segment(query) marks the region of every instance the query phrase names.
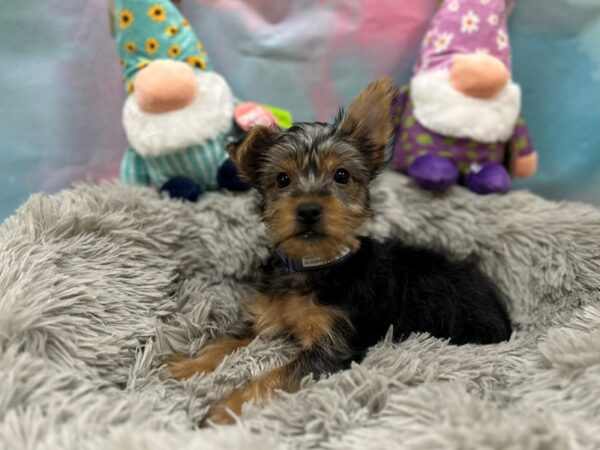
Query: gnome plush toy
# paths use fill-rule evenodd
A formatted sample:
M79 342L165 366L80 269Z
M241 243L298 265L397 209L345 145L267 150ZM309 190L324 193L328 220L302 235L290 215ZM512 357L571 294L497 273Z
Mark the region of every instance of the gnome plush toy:
M248 188L237 176L237 172L227 157L225 145L255 124L271 124L280 118L279 125L286 126L291 120L286 112L249 102L241 102L235 98L226 80L213 70L208 55L187 21L169 0L116 0L114 8L116 39L124 73L125 85L129 95L124 105L123 123L130 146L126 150L121 166L121 179L127 183L149 185L168 192L171 196L195 201L201 192L221 187L236 190Z
M458 181L477 194L506 193L511 187L511 176L528 177L536 173L537 157L524 121L519 115L521 106L521 89L511 78L511 51L507 29L507 0L443 0L423 43L410 85L402 90L397 98L395 114L397 130L392 161L396 168L406 173L422 188L441 192Z

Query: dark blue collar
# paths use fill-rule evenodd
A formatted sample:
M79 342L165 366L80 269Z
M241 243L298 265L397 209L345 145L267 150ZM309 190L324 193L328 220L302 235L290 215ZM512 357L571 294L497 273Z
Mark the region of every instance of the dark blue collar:
M291 272L308 272L336 266L344 262L355 254L351 249L345 248L334 258L326 260L320 257L315 256L311 257L305 257L301 259L288 259L280 252L278 252L284 266Z

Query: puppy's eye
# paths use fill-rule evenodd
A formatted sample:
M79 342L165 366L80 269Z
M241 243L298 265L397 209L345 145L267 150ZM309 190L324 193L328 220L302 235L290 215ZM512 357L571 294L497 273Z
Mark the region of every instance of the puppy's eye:
M337 169L334 175L334 181L337 183L342 184L346 184L348 183L350 179L350 175L348 171L346 169L340 168L341 169Z
M291 180L288 174L283 172L277 175L277 186L280 188L284 188L288 186L291 182Z

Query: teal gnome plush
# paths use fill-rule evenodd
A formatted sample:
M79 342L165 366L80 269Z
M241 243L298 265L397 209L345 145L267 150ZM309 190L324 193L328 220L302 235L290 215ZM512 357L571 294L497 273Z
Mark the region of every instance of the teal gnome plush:
M242 102L235 98L226 80L214 71L207 53L188 22L169 0L115 0L114 11L116 38L128 96L123 109L123 123L129 144L122 161L120 177L125 183L153 186L175 197L195 201L201 192L224 188L234 190L242 190L248 188L240 179L225 150L226 144L240 138L242 133L257 124L269 125L275 123L282 127L291 125L291 117L286 111L250 102Z

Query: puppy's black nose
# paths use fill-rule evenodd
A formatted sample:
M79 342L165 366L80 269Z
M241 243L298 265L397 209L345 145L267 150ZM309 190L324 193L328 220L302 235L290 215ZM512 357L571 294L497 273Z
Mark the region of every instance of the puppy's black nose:
M320 219L322 212L322 206L317 203L303 203L298 206L296 211L297 217L298 222L304 225L311 225L315 223Z

